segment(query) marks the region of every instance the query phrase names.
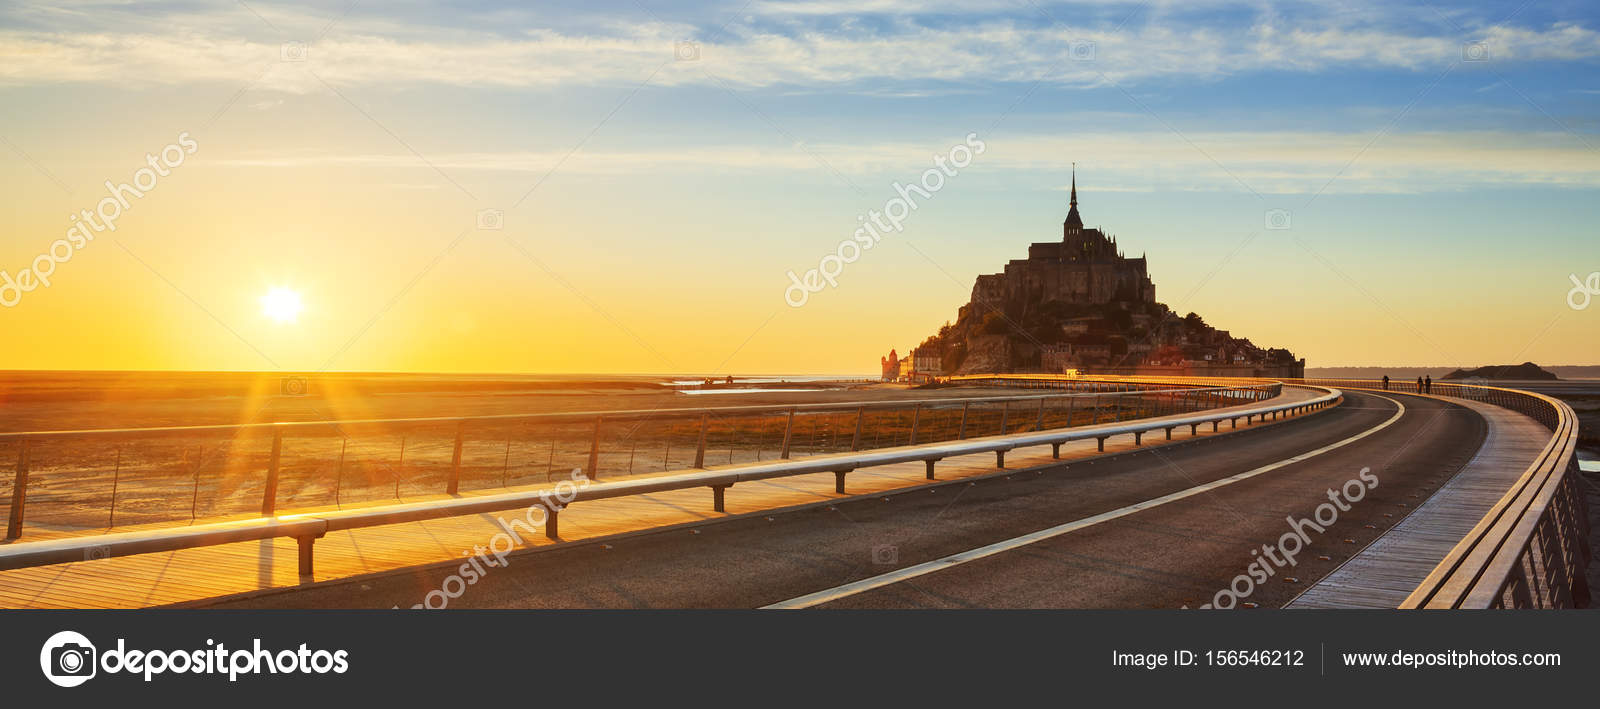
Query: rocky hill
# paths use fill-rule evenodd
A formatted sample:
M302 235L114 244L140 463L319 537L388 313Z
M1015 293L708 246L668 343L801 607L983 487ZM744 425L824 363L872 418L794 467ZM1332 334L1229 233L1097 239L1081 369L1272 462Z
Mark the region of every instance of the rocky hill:
M1457 380L1475 378L1490 380L1557 380L1558 376L1545 370L1532 362L1525 362L1519 365L1484 366L1470 370L1456 369L1440 378L1446 380Z
M959 309L956 321L948 323L914 349L917 375L1017 372L1061 372L1072 368L1082 372L1144 372L1209 376L1303 376L1304 363L1286 349L1264 348L1211 326L1196 312L1180 316L1156 299L1145 256L1127 258L1114 239L1098 228L1085 228L1078 212L1074 178L1071 207L1062 228L1062 240L1030 244L1027 258L1010 261L1001 273L977 276L970 301Z

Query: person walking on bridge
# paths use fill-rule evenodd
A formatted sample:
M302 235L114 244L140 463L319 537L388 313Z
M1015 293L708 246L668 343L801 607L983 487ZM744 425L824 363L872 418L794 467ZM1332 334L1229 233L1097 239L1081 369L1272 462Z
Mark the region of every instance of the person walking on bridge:
M1426 393L1431 394L1431 385L1432 387L1431 375L1427 375L1425 379L1425 385Z
M1416 390L1419 394L1423 393L1424 382L1422 377L1418 376L1416 383Z
M1390 379L1388 375L1383 375L1382 382L1383 390L1387 391L1389 389Z

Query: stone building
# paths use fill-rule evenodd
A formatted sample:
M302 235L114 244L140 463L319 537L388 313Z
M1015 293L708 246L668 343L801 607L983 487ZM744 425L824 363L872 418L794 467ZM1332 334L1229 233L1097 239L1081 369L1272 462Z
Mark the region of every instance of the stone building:
M1054 302L1101 305L1115 301L1155 304L1155 288L1148 275L1146 257L1125 258L1114 238L1095 228L1086 228L1079 212L1074 173L1072 182L1069 211L1063 224L1063 240L1030 244L1027 258L1010 261L1001 273L978 276L972 292L972 302L1003 309L1008 305L1023 302L1038 304Z

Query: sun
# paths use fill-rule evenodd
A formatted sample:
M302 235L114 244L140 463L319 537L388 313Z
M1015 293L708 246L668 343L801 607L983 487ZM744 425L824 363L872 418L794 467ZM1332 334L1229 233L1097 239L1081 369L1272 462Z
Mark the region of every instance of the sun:
M291 323L295 321L303 308L300 296L297 292L284 288L275 287L260 298L262 313L267 317L279 323Z

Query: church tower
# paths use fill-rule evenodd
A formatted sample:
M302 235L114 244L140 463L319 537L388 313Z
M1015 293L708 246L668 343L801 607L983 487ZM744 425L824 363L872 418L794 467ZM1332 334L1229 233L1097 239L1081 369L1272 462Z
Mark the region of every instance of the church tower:
M1064 238L1081 233L1084 227L1083 222L1077 208L1078 202L1076 194L1075 177L1075 161L1073 167L1070 197L1070 208L1064 224Z

